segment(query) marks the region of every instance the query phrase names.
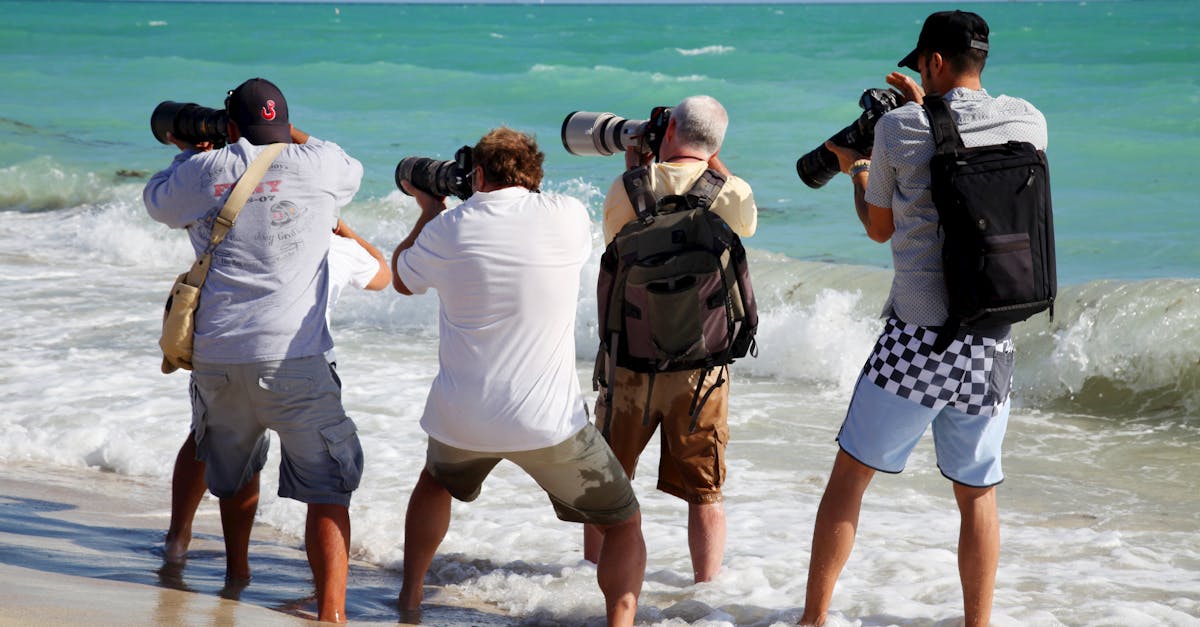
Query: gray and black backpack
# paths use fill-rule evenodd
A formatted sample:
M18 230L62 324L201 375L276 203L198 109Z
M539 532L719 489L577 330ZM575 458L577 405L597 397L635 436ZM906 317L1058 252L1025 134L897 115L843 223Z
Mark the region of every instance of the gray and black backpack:
M644 412L647 420L655 373L703 369L691 405L692 427L710 393L725 382L724 367L747 354L756 355L755 335L758 317L744 249L739 238L722 218L708 209L725 183L725 176L709 168L687 192L656 199L651 192L648 166L627 171L622 180L638 218L625 225L608 246L601 259L597 292L601 354L610 356L604 369L598 360L594 384L605 384L610 408L614 366L650 374L650 384ZM705 377L714 367L722 369L715 384L701 397Z

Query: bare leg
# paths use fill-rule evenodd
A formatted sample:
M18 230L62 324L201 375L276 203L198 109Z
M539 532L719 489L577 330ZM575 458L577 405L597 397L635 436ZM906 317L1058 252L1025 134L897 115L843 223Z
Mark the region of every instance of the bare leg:
M350 520L347 506L329 504L309 504L308 509L305 540L306 550L317 590L318 606L318 621L341 623L346 622L345 603L348 572L348 559L350 539Z
M1000 538L997 500L994 488L972 488L955 483L954 490L961 517L958 556L959 571L963 589L965 620L966 627L981 627L989 624L993 600L995 578L999 560Z
M402 587L399 596L398 603L401 610L418 610L423 597L424 579L438 547L444 538L449 526L450 518L451 495L440 482L423 470L409 500L406 516Z
M196 446L193 434L189 434L181 446L175 461L172 480L171 517L164 545L164 558L170 562L182 561L186 556L191 539L193 518L207 488L204 477L205 463L196 459Z
M584 524L584 541L583 545L584 559L593 563L597 563L602 549L604 534L597 526L589 524Z
M689 503L688 539L694 574L694 579L697 583L711 581L718 574L722 563L726 540L726 520L722 502L700 504Z
M220 507L223 533L226 549L226 578L233 580L248 580L250 576L248 557L248 545L259 499L259 473L255 473L247 485L232 497L220 499Z
M611 626L632 626L636 615L638 598L641 591L646 565L646 549L640 525L641 516L639 511L623 522L613 525L595 528L604 535L597 565L597 578L606 603L607 624Z
M819 506L814 527L804 614L799 621L801 625L824 625L836 581L853 548L863 495L875 471L859 462L839 449L829 481Z

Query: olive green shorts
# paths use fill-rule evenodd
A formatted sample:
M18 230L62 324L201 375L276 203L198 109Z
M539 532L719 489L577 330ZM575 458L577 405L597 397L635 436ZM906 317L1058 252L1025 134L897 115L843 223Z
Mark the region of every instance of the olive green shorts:
M637 513L639 506L628 478L614 455L597 430L590 424L560 444L528 451L496 453L468 451L429 438L425 470L442 484L456 499L469 502L478 497L483 482L494 467L502 460L507 459L520 467L536 481L548 495L558 518L565 521L604 525L617 524Z

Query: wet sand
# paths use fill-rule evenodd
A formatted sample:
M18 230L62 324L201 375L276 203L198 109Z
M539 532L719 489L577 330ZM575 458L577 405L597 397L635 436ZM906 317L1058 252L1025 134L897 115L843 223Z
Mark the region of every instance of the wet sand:
M165 564L162 559L162 537L168 522L169 486L148 480L87 469L49 468L27 464L0 465L0 625L156 625L175 624L296 626L317 625L311 577L301 541L256 524L251 545L251 563L254 579L245 589L229 589L224 582L224 553L215 501L205 500L195 521L193 542L185 564ZM516 621L490 608L462 606L438 589L426 588L429 605L420 616L402 616L394 605L400 582L399 573L360 562L352 562L347 611L352 623L420 623L442 625L505 625Z

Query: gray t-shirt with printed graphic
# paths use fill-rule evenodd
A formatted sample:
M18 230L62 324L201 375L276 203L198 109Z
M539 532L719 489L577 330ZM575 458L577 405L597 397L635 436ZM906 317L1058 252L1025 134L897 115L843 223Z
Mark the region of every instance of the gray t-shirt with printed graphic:
M932 200L929 163L936 150L926 113L920 105L910 103L885 114L877 123L870 174L865 199L871 204L892 210L895 230L890 241L894 268L893 284L882 314L921 326L940 326L946 321L948 299L942 270L941 241L937 212ZM986 91L954 88L945 95L966 148L1023 140L1044 151L1047 144L1047 125L1041 112L1022 99L1005 96L991 97Z
M194 360L212 363L250 363L305 357L324 353L334 346L325 322L328 293L327 252L340 209L349 203L359 188L363 166L333 143L311 138L304 144L289 144L269 169L240 213L232 230L214 252L211 269L202 291L196 322ZM151 217L173 228L186 228L197 256L202 254L209 242L211 226L234 184L265 146L256 146L243 139L222 149L205 152L182 151L169 167L153 176L144 189L144 203Z

